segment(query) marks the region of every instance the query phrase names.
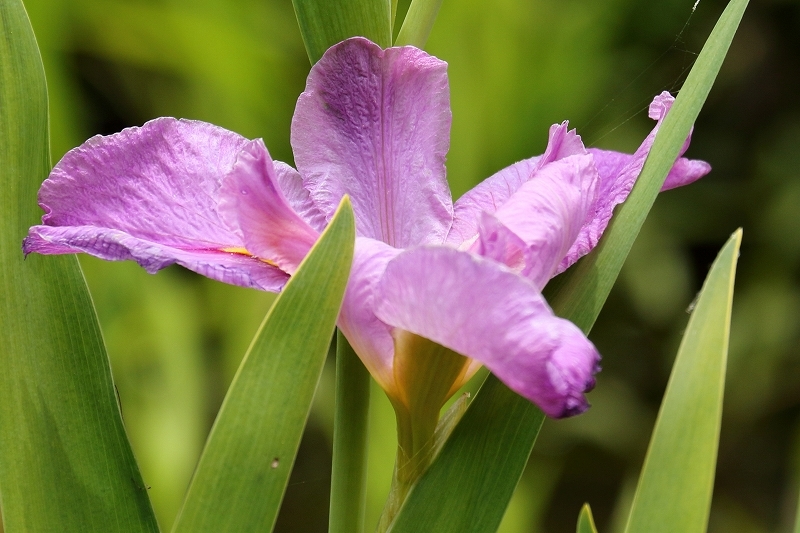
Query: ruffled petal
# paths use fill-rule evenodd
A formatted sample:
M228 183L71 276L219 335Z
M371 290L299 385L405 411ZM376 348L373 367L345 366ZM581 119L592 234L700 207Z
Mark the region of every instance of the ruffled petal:
M594 387L594 374L598 369L599 353L575 325L554 316L534 284L495 263L462 251L444 247L423 247L406 251L389 262L376 292L375 313L385 323L429 339L461 354L482 362L509 387L538 405L549 416L560 417L578 414L589 408L583 393Z
M229 252L244 248L243 237L221 219L217 204L217 195L222 177L230 171L246 139L232 132L203 122L161 118L110 136L96 136L66 154L43 183L39 193L39 204L44 210L43 225L33 227L23 245L25 253L67 253L84 252L108 259L134 259L151 273L174 262L224 282L275 291L285 283L286 275L274 266L247 255Z
M320 234L309 225L292 209L280 188L276 169L263 142L259 139L246 143L240 152L232 170L225 178L220 191L219 211L230 227L238 227L243 237L244 247L248 253L269 260L288 273L293 274Z
M661 124L675 99L667 92L663 92L654 99L649 108L649 117L657 121L656 125L633 155L590 148L600 179L597 190L597 199L577 239L559 266L558 271L560 273L594 248L608 225L615 206L623 202L629 194L643 167ZM710 171L710 166L702 161L693 161L679 158L669 175L662 190L686 184L698 179ZM680 155L689 147L690 135L682 147Z
M522 185L493 215L499 223L517 237L516 241L499 233L497 227L482 225L475 248L478 254L487 255L513 268L532 281L540 290L555 273L562 259L575 241L594 201L597 173L589 154L570 156L545 165L537 171L533 178ZM499 239L504 245L505 257L497 256L499 251L493 243ZM519 241L524 242L524 249L519 249ZM485 220L492 215L484 214Z
M500 171L488 178L466 193L455 203L453 224L448 234L447 243L458 247L473 240L477 234L483 212L492 214L508 201L511 196L540 169L545 165L573 155L587 154L580 138L574 130L569 130L567 121L550 127L547 149L544 154L518 162Z
M445 176L445 157L448 150L451 118L446 63L413 47L401 47L384 50L364 38L353 38L332 46L312 69L304 92L299 97L292 125L292 144L298 169L314 202L329 220L344 195L349 193L355 211L358 234L379 240L400 248L423 243L442 243L452 222L452 202Z
M392 328L377 318L374 313L375 289L386 268L387 263L401 251L382 242L364 237L357 237L355 246L353 263L338 322L339 327L372 376L385 390L390 391L394 388L393 368L394 342L391 334Z

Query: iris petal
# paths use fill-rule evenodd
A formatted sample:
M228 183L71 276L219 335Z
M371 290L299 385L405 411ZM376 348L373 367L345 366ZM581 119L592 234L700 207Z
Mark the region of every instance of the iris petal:
M594 200L597 175L590 155L572 155L545 165L528 181L522 185L494 214L498 222L515 235L524 245L524 265L520 273L533 281L540 290L555 273L561 261L576 239L589 212L589 208ZM478 240L479 245L485 241L487 235L481 234ZM506 259L502 263L511 264Z
M444 247L420 247L401 253L387 264L385 273L376 289L375 310L378 317L387 324L429 339L465 356L482 362L509 387L538 405L550 416L558 417L576 414L589 407L582 393L592 388L599 356L595 348L572 323L554 316L534 284L496 263L469 253Z
M668 93L664 92L656 97L650 105L649 116L658 122L633 155L594 149L589 150L593 157L599 174L596 201L575 242L558 267L559 273L565 270L581 257L589 252L595 247L610 221L615 206L625 201L641 171L649 153L660 125L675 99ZM665 188L686 184L698 179L711 170L707 163L678 158L665 184ZM690 136L684 143L681 154L687 149L690 141Z
M45 212L42 225L32 227L23 245L25 253L66 253L85 252L110 260L134 259L151 273L174 262L220 281L272 291L279 290L288 278L284 272L255 258L222 251L226 249L245 247L242 235L224 221L218 210L217 197L222 176L229 172L247 139L227 130L203 122L161 118L110 136L96 136L66 154L53 170L40 189L39 202Z
M232 169L225 178L219 194L219 210L224 220L232 227L238 227L243 237L245 248L257 257L267 258L289 274L295 271L320 234L301 218L290 206L279 185L277 172L266 148L260 139L244 144Z
M413 47L383 49L363 38L354 38L332 46L312 69L304 93L299 97L292 125L292 144L298 169L314 202L329 220L345 193L350 195L356 216L358 234L401 248L424 243L442 243L452 222L452 202L445 176L445 157L448 150L451 118L446 63Z
M375 288L383 275L389 261L402 251L376 240L359 236L356 240L353 263L339 318L338 325L371 374L384 389L388 391L394 387L393 366L394 346L393 348L392 328L377 318L374 313L375 297Z

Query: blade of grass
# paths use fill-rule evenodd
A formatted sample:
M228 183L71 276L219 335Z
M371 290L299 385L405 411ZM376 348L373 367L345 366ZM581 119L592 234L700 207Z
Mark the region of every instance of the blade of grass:
M306 49L312 64L316 63L330 46L353 36L364 36L384 48L391 46L393 10L394 5L387 0L292 0Z
M702 533L706 531L712 496L721 418L734 282L742 231L736 230L717 257L705 282L681 343L658 416L633 502L626 533L665 533L679 531L685 533Z
M270 531L274 525L326 357L349 275L355 237L354 217L349 199L345 198L331 222L269 311L241 364L227 394L207 441L173 531L195 533L229 531Z
M532 432L528 424L541 424L542 419L537 407L509 391L499 391L506 387L490 375L440 454L410 494L391 531L397 533L433 530L441 533L494 532L499 525L508 502L525 466L539 428ZM564 274L548 283L545 292L556 314L572 321L586 333L590 331L607 297L632 244L703 104L723 61L749 0L731 0L708 39L671 110L662 124L644 168L629 198L616 213L598 247ZM507 417L508 422L502 430L487 435L482 423L489 416ZM509 394L513 399L508 405L504 405Z
M124 430L105 350L94 309L75 256L45 257L33 255L24 262L20 244L29 226L38 223L42 213L35 201L37 189L50 170L46 84L39 51L21 0L1 0L0 5L0 213L0 349L3 355L0 376L0 495L5 531L116 532L154 532L158 529L147 493Z
M342 334L337 332L335 411L329 527L329 533L362 533L364 529L364 521L366 505L367 446L370 386L370 375L355 352Z

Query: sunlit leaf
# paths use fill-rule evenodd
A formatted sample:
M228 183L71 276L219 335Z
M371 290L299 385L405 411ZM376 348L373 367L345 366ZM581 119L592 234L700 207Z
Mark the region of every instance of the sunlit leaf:
M45 257L36 255L23 260L21 244L29 226L38 223L42 213L35 203L37 189L50 170L46 87L40 55L23 4L17 0L0 1L0 197L0 340L2 367L0 374L0 488L4 526L7 533L35 531L81 532L91 531L130 532L158 531L146 489L125 434L103 342L89 295L75 256Z
M352 259L355 234L353 213L349 200L345 199L327 229L283 290L263 322L230 387L210 434L174 529L175 532L268 531L273 527L293 464L326 356L343 297Z
M595 525L591 509L587 502L582 508L580 512L578 521L577 526L577 533L597 533L597 529Z
M353 36L364 36L385 48L391 46L391 26L393 15L393 4L388 0L292 0L295 10L303 39L312 64L316 62L330 46Z
M721 419L734 280L742 233L740 229L731 237L714 262L699 297L683 338L664 397L634 498L626 533L669 533L677 531L685 533L702 533L706 531L713 487Z
M490 375L437 459L411 492L391 531L401 533L431 530L442 533L494 532L500 523L508 502L525 466L543 417L538 409L526 400L509 391L494 376ZM545 292L555 312L575 323L586 333L591 329L610 291L629 250L704 102L722 63L749 0L731 0L708 39L673 106L663 123L641 175L629 198L616 213L597 249L563 275L550 282ZM489 414L503 418L496 431L486 431L484 422Z

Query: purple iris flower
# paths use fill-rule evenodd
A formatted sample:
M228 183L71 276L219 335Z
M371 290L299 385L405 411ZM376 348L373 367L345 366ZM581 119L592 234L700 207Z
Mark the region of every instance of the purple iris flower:
M40 188L39 203L45 212L41 225L32 227L22 246L25 253L55 254L85 252L107 260L133 259L151 273L174 263L222 282L269 291L280 291L329 221L343 196L350 195L356 217L357 237L354 262L338 325L376 380L396 400L404 395L393 365L398 340L408 331L465 356L463 370L450 388L452 393L482 364L551 417L579 414L589 406L583 394L593 386L600 356L576 325L555 316L540 293L545 283L595 246L618 203L626 199L652 145L655 129L633 155L586 148L566 122L551 127L547 152L497 172L453 204L444 174L451 120L446 63L413 47L382 48L363 38L353 38L333 46L312 69L293 116L291 141L298 170L272 159L263 143L203 122L161 118L107 137L95 136L63 157ZM679 158L667 178L666 189L692 182L711 170L706 163ZM649 115L660 123L673 101L667 92L654 99Z

